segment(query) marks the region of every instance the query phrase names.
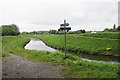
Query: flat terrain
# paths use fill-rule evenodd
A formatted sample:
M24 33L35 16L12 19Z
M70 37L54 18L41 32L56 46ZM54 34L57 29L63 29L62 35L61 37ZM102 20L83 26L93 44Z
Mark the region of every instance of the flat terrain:
M66 38L67 42L66 40L67 51L72 51L80 53L94 54L107 55L120 56L120 52L118 48L118 46L120 39L115 39L113 38L118 38L118 33L115 33L117 34L113 33L114 34L116 35L111 35L112 33L111 34L109 33L97 33L95 34L83 34L82 36L80 35L67 35ZM64 49L64 35L35 35L32 37L36 37L42 40L47 44L55 48L62 49ZM111 48L110 52L109 50L108 52L107 48ZM109 37L106 36L108 35ZM100 34L100 36L98 35Z
M25 58L23 59L20 57L9 53L9 55L12 55L8 57L4 57L2 63L2 73L3 73L2 77L5 78L63 78L63 77L61 74L60 76L59 69L63 67L59 65L56 65L55 67L54 63L48 62L35 62L29 61Z
M107 32L104 32L100 33L96 33L84 34L79 35L81 36L85 36L90 37L101 38L114 39L120 39L120 33Z
M42 77L62 77L60 73L62 73L63 74L65 78L118 78L118 77L120 73L119 68L119 64L100 63L96 62L91 62L83 60L78 56L73 54L67 55L67 58L64 57L64 53L60 51L52 52L44 51L28 50L24 49L24 46L29 42L31 37L34 37L42 39L43 41L52 46L63 47L63 44L65 44L61 41L64 40L64 36L62 35L20 35L16 36L3 36L2 39L2 45L3 67L3 77L23 77L27 78L31 77L35 78L36 77L44 78ZM70 41L66 42L70 44L66 46L70 49L72 49L81 50L79 49L86 50L87 52L88 48L91 50L95 48L96 48L97 45L100 49L100 51L103 51L100 44L103 42L103 47L105 50L107 46L104 44L111 43L107 45L113 46L112 50L112 51L114 55L114 51L117 50L117 46L113 47L117 44L115 40L109 39L98 39L88 38L83 36L83 37L76 35L69 35L66 39ZM80 42L81 44L83 43L90 44L88 45L81 47ZM89 45L92 44L96 44L96 42L100 43L96 45ZM54 66L54 65L58 65L59 66ZM88 46L93 47L91 48L89 48L90 47ZM65 67L62 67L63 65ZM62 66L60 66L61 64ZM72 42L73 41L75 42ZM106 41L108 42L105 42ZM71 45L72 44L74 45ZM56 64L53 64L54 63ZM63 69L60 69L61 68Z

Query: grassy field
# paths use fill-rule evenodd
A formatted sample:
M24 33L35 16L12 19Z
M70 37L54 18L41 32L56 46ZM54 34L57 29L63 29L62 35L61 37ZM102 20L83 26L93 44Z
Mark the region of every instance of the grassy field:
M120 73L118 70L118 66L120 65L116 64L100 63L94 62L90 62L82 60L81 58L75 55L71 54L70 54L66 60L64 57L64 53L63 53L59 51L54 52L54 53L46 51L42 51L28 50L24 49L24 45L29 42L30 39L28 38L31 36L25 36L19 35L21 36L4 36L2 42L3 43L2 48L4 48L4 50L11 53L19 56L24 57L27 55L28 55L27 59L34 61L48 61L63 65L64 67L61 71L61 73L65 75L66 77L75 78L116 78L118 77L118 73ZM49 44L56 46L59 45L59 47L63 47L62 41L60 40L63 40L63 36L45 35L47 36L43 35L39 35L41 36L36 36L34 37L39 37ZM72 38L76 38L74 39L72 39L74 42L73 46L74 45L75 45L78 40L77 39L82 38L78 36L76 37L76 36ZM70 37L69 35L67 39L70 39L71 41L71 35ZM67 42L67 43L72 44L72 43ZM57 42L60 41L61 43ZM56 40L53 40L54 39Z
M8 56L10 55L6 53L2 50L2 46L4 45L2 42L2 37L0 37L0 54L1 52L0 57Z
M93 37L98 38L103 38L116 39L120 39L120 33L115 33L109 32L105 32L103 33L98 33L86 34L82 34L81 36Z
M117 56L119 52L118 51L118 41L120 41L120 39L113 39L99 38L89 37L77 35L67 35L67 50L70 51L70 50L79 52L80 53L84 53L99 54L112 55L116 55L117 53ZM56 48L60 48L58 49L64 48L64 35L36 35L32 37L36 37L42 40L49 45L54 47ZM111 48L110 52L109 50L108 52L107 48Z

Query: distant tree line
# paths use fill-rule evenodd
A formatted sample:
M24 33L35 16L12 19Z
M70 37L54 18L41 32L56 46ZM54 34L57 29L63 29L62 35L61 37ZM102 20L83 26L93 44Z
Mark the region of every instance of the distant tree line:
M18 26L14 24L10 25L4 25L0 26L0 34L2 34L2 36L13 35L19 35L20 34Z
M47 31L39 31L27 32L23 32L20 34L64 34L64 31L51 30ZM75 31L70 31L66 33L68 34L77 34L86 33L86 31L84 30L79 30Z
M84 30L79 30L75 31L70 31L66 33L68 34L77 34L86 33L86 31ZM51 34L64 34L64 31L51 30L48 32Z
M49 34L48 31L34 31L32 32L23 32L20 34Z
M110 28L106 28L102 31L105 32L119 32L120 31L120 27L119 25L116 29L116 25L114 23L113 28L109 29Z
M75 34L87 33L85 31L85 30L78 30L73 32L75 32Z

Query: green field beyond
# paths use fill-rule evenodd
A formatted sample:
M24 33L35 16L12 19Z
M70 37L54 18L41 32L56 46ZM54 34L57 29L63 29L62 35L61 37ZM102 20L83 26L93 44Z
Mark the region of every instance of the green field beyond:
M120 39L120 33L115 33L109 32L105 32L103 33L97 33L87 34L83 34L80 36L85 36L98 38L102 38L115 39Z
M2 49L3 49L7 52L23 57L25 57L26 53L28 56L28 60L37 61L44 61L53 62L64 66L64 68L59 71L63 74L64 74L65 77L72 78L118 78L118 74L120 74L119 67L118 69L119 64L117 64L101 63L85 61L80 58L80 57L73 54L68 55L68 57L66 60L64 57L64 53L60 51L52 52L44 51L28 50L24 49L25 44L29 43L30 37L35 37L43 40L47 44L55 47L64 48L64 36L62 35L20 35L18 36L3 36L2 45ZM67 49L78 50L78 51L81 50L84 52L89 52L104 53L116 54L118 50L118 39L107 39L103 38L103 39L88 37L86 37L78 35L67 35ZM8 56L3 50L3 57ZM111 48L111 51L106 51L106 48Z
M108 34L106 35L106 32L105 34L106 36L103 37L105 38L96 38L93 33L93 35L92 34L86 34L81 36L82 35L67 35L67 39L66 44L68 52L69 51L74 51L80 53L84 53L95 54L110 55L119 55L118 43L120 40L120 39L113 39L110 38L110 36L114 36L113 35ZM53 47L61 49L62 48L64 48L64 35L36 35L33 37L36 37L42 40L49 45ZM116 36L117 35L119 34L114 34L116 35L113 37L115 38L115 36L117 37L119 36ZM107 50L107 48L109 48L112 50ZM107 36L108 35L109 35L109 37L108 39ZM92 35L92 37L90 37L90 36ZM88 35L89 37L87 37Z

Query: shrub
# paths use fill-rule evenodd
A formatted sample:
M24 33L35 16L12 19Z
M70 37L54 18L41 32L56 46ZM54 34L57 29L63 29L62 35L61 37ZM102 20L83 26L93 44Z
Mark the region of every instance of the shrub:
M17 25L13 24L11 25L2 25L0 28L0 32L2 29L2 36L11 35L17 35L21 32L19 32L19 27L18 29Z

